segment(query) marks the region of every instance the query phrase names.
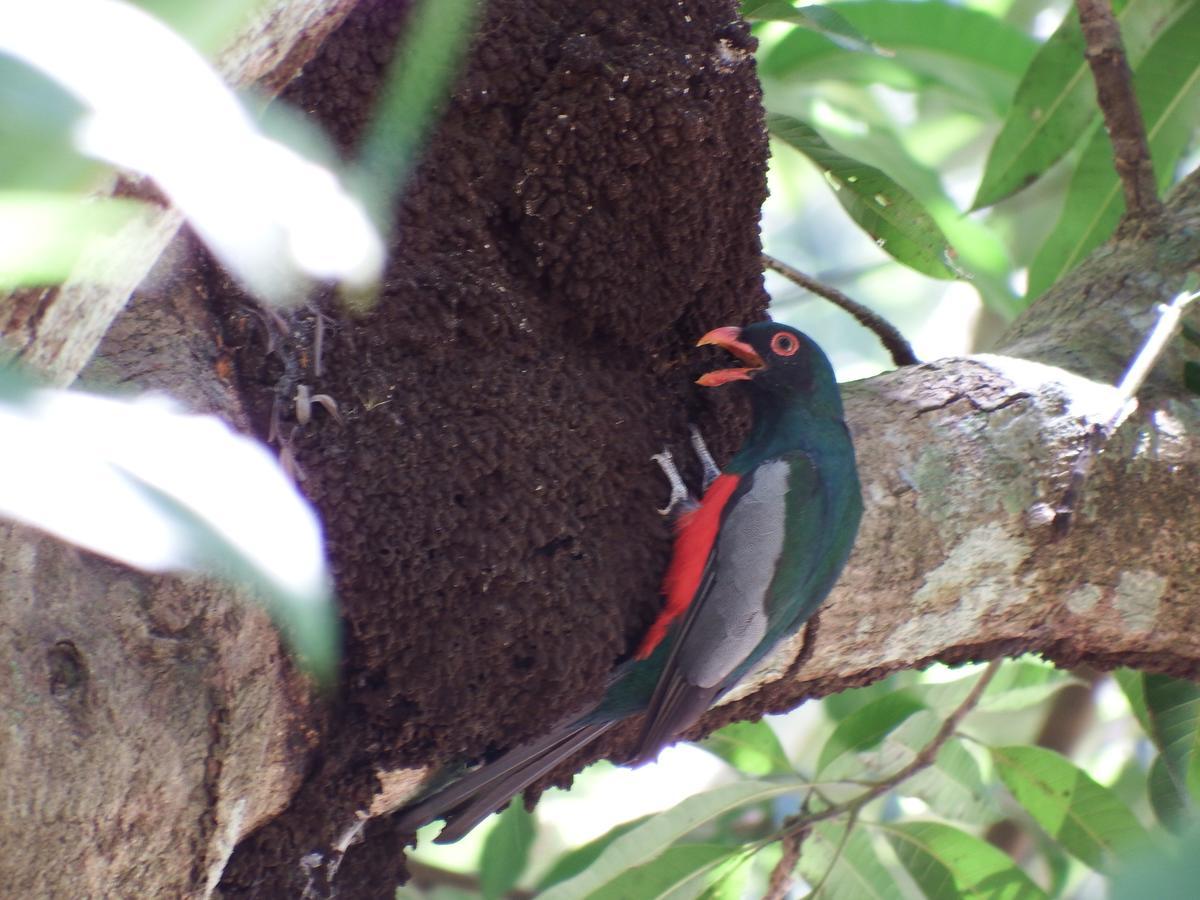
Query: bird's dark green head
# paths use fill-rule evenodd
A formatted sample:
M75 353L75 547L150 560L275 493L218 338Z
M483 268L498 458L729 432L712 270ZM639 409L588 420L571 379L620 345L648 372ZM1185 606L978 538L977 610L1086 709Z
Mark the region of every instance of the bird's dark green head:
M797 403L809 407L813 412L830 414L838 418L842 415L840 397L831 365L821 348L805 334L789 326L771 322L760 322L741 328L735 326L714 329L699 340L698 346L715 345L727 350L744 363L743 367L720 369L704 375L696 382L704 386L717 386L736 381L746 381L755 398L770 403Z

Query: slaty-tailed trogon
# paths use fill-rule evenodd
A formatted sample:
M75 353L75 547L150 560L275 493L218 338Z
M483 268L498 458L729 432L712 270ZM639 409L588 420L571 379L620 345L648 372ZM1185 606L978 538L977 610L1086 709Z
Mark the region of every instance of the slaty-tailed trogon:
M636 756L646 760L692 724L718 699L737 684L782 639L798 631L830 592L853 546L862 510L854 453L832 367L822 350L802 332L768 321L743 328L727 327L712 330L698 342L726 348L745 365L711 372L698 379L701 386L744 383L752 403L753 425L742 447L677 522L674 554L664 581L665 605L633 657L613 670L605 695L597 705L571 718L541 738L516 747L400 812L399 829L409 832L439 817L447 820L437 842L450 843L581 748L629 716L646 714Z

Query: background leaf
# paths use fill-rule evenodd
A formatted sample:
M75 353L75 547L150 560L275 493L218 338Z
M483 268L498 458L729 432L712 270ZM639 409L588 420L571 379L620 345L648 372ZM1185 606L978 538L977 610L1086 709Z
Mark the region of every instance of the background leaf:
M931 216L911 194L881 171L844 155L833 148L811 126L788 116L770 113L767 117L768 129L773 136L803 153L824 173L841 205L855 222L874 239L884 251L911 268L936 278L953 278L956 273L946 264L951 251L943 233Z
M990 749L1000 777L1018 802L1048 834L1060 841L1063 847L1086 864L1101 871L1111 870L1117 860L1144 847L1147 842L1146 832L1128 807L1109 789L1101 785L1067 759L1050 750L1028 746L1011 746Z
M792 773L793 769L774 731L765 720L752 722L736 722L724 727L704 740L700 745L745 774L757 777L767 775Z
M881 826L902 864L930 900L959 900L965 898L1020 900L1040 900L1047 896L1005 853L983 840L953 827L937 822L907 822Z
M1067 153L1069 149L1100 126L1100 114L1095 97L1095 87L1084 54L1084 41L1077 13L1069 8L1059 27L1036 54L1019 85L1010 110L990 150L981 182L972 209L988 206L1027 186ZM1192 5L1195 0L1132 0L1116 15L1129 66L1138 67L1152 43Z
M479 875L483 896L489 900L502 897L515 886L528 865L530 851L536 834L536 825L532 814L525 809L523 798L519 796L512 800L500 815L494 828L489 832L481 853Z
M812 81L823 78L880 83L904 90L920 90L934 85L967 101L968 108L1004 112L1020 78L1036 52L1037 44L1026 33L987 13L955 4L939 2L889 2L882 0L825 4L824 8L840 15L888 56L850 53L814 32L797 28L768 52L760 66L765 77Z
M605 847L593 864L581 873L546 890L542 895L542 900L573 898L589 895L606 887L625 872L651 862L684 835L736 808L802 790L807 783L791 780L780 782L744 781L726 785L692 796L675 807L650 818L643 824L623 834Z
M820 885L819 896L825 900L889 900L903 896L893 876L881 862L866 831L855 826L847 836L845 822L823 822L816 824L803 845L798 870L814 891Z
M1200 56L1193 51L1200 45L1200 5L1193 5L1153 44L1135 73L1134 86L1147 130L1155 172L1160 192L1172 182L1177 162L1193 136L1200 111ZM1035 298L1079 264L1096 247L1111 236L1125 209L1123 193L1114 168L1112 148L1106 132L1098 129L1088 143L1071 180L1059 220L1029 268L1028 297Z

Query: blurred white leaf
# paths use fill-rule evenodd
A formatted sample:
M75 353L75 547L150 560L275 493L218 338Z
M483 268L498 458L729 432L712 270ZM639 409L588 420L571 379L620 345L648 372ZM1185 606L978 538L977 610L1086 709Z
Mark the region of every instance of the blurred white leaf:
M115 560L149 571L201 570L231 577L259 588L307 664L322 677L331 674L337 652L337 624L318 519L262 444L237 434L217 418L183 413L164 397L149 396L129 401L33 386L6 370L0 379L0 513Z
M348 193L331 171L305 159L288 147L265 137L210 65L186 41L144 11L119 0L41 0L31 4L0 4L0 50L45 72L79 99L85 108L74 133L77 149L88 155L152 176L222 262L254 292L274 302L299 301L306 277L341 279L352 289L368 289L379 280L384 257L383 243L360 203Z

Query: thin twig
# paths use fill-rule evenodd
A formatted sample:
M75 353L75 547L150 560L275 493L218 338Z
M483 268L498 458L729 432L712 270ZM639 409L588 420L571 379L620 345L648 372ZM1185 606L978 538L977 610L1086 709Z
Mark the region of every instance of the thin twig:
M794 880L793 873L799 863L801 847L809 832L805 831L800 833L787 833L780 840L783 855L771 871L763 900L785 900L792 886Z
M856 814L868 803L892 790L920 771L932 765L941 749L956 732L963 719L974 709L1003 662L1003 658L991 660L967 696L953 712L947 717L931 740L919 751L912 761L885 779L875 782L864 792L850 800L797 818L766 841L781 839L788 834L799 833L808 829L813 825L846 814Z
M832 286L827 285L767 254L763 254L762 258L764 266L779 273L801 287L830 301L852 315L861 324L873 332L889 352L896 366L900 367L918 364L920 361L900 331L876 313Z
M1132 359L1117 388L1118 393L1116 410L1107 423L1093 425L1073 465L1068 486L1055 510L1053 525L1055 539L1060 539L1066 535L1071 527L1073 514L1094 461L1125 418L1136 408L1136 395L1165 350L1168 343L1178 328L1184 311L1189 304L1200 297L1200 292L1182 291L1170 303L1159 307L1159 319L1142 346Z
M1161 223L1164 209L1158 194L1143 117L1133 89L1132 75L1109 0L1075 0L1085 42L1085 55L1091 69L1097 92L1097 98L1113 148L1115 168L1122 182L1126 204L1125 221Z

